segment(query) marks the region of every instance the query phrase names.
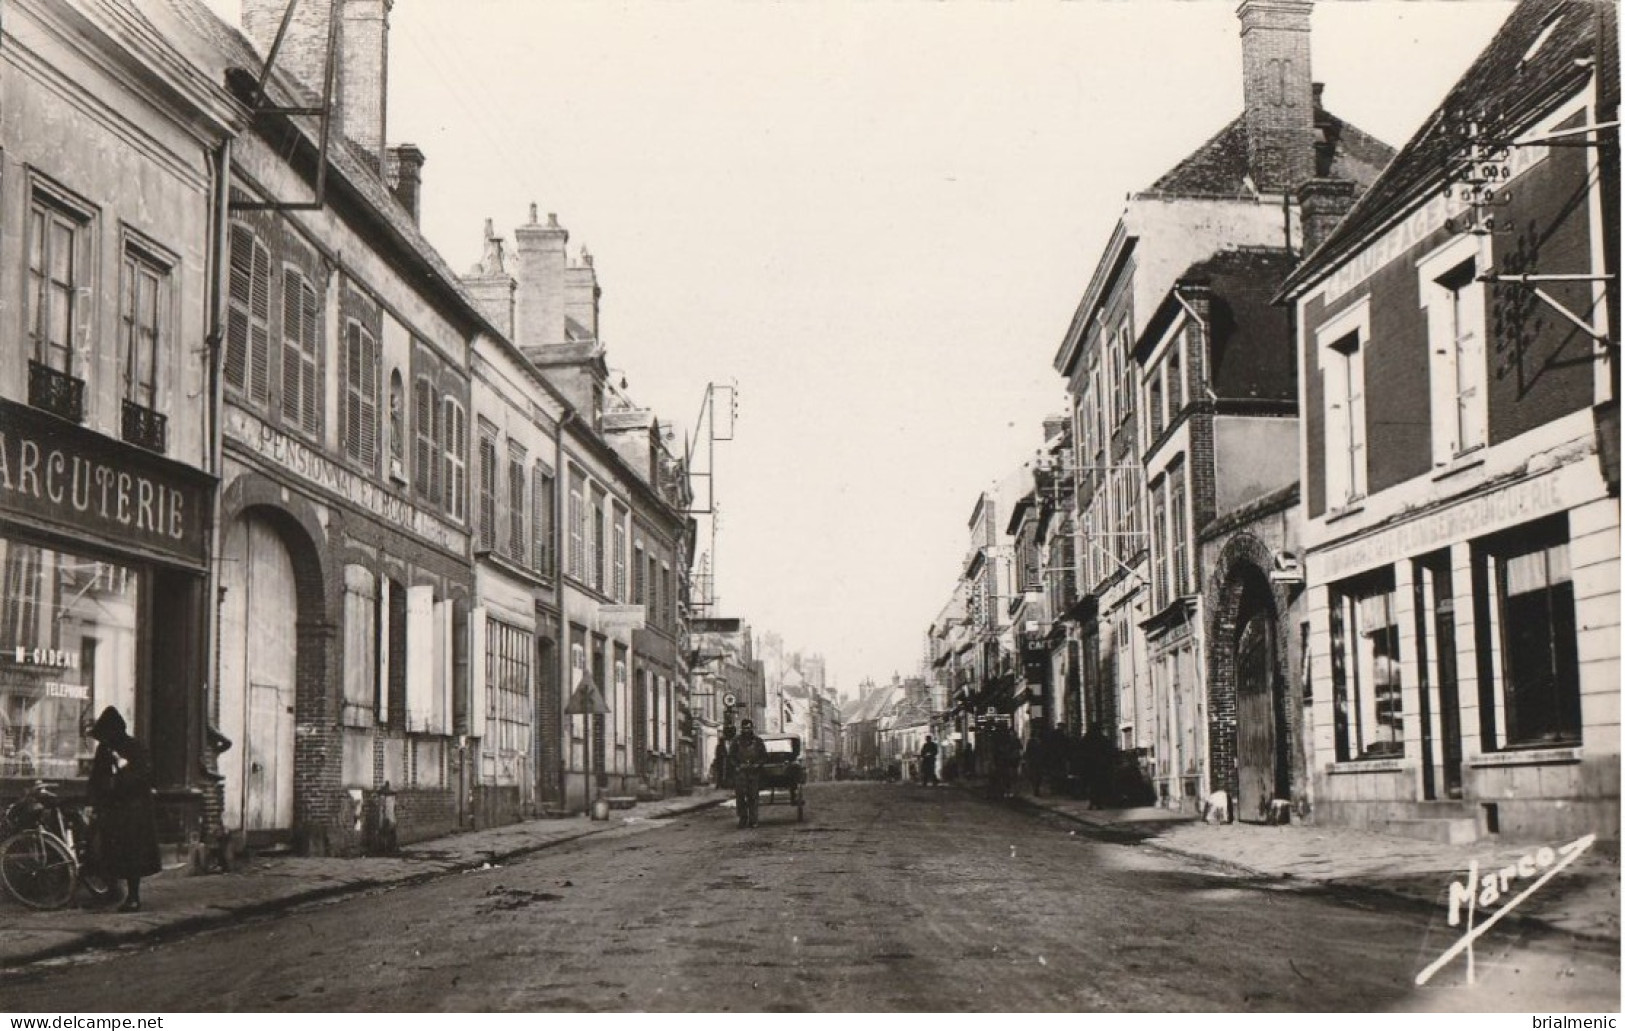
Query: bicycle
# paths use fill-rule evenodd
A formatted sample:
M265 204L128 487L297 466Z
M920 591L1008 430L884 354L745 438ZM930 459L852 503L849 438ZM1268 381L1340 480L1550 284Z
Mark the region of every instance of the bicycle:
M82 807L61 800L47 783L38 782L0 816L0 834L7 835L0 842L0 878L11 895L28 907L45 910L61 908L71 901L78 887L83 886L93 905L117 902L121 893L118 882L90 869L90 824Z

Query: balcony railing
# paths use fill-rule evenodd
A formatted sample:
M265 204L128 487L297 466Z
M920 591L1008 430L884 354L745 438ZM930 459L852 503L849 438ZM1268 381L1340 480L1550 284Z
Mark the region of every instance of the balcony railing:
M84 415L83 398L85 381L31 359L29 363L29 404L75 423L82 423Z
M167 445L167 417L163 414L125 398L122 410L122 440L158 453L165 453Z

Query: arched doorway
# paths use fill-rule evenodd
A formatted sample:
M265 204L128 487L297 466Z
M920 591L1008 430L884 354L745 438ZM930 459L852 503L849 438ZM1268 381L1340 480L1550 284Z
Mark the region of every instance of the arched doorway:
M1275 604L1267 583L1256 569L1245 569L1237 614L1234 649L1236 685L1238 793L1236 814L1243 819L1264 818L1273 799L1291 799L1290 737L1286 720L1285 681L1278 658Z
M235 745L219 757L224 793L223 826L250 833L291 831L294 824L294 768L298 606L294 566L286 544L273 524L249 512L229 522L222 547L221 584L219 717L221 730Z

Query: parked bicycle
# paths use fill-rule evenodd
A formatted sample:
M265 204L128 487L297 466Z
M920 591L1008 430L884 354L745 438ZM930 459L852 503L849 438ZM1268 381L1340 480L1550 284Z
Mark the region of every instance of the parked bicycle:
M91 858L91 827L84 808L61 799L47 783L39 782L6 810L0 822L0 880L14 897L29 907L47 910L66 906L81 885L92 905L116 903L122 893L117 881L95 872Z

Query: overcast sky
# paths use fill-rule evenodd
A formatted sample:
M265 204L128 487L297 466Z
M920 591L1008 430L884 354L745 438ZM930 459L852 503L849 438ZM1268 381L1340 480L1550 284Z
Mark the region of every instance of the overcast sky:
M392 19L388 139L424 149L424 231L459 272L477 260L486 216L509 238L533 200L591 250L604 292L601 328L611 366L626 372L632 397L689 433L708 382L738 382L738 439L717 448L719 612L783 634L788 647L824 654L840 688L917 669L926 626L949 597L967 547L967 521L977 495L1028 459L1041 442L1041 417L1063 410L1063 385L1050 363L1128 192L1143 188L1241 112L1240 48L1234 2L894 3L539 2L532 0L395 0ZM1332 112L1397 146L1413 132L1511 9L1501 2L1320 2L1313 17L1313 71Z

